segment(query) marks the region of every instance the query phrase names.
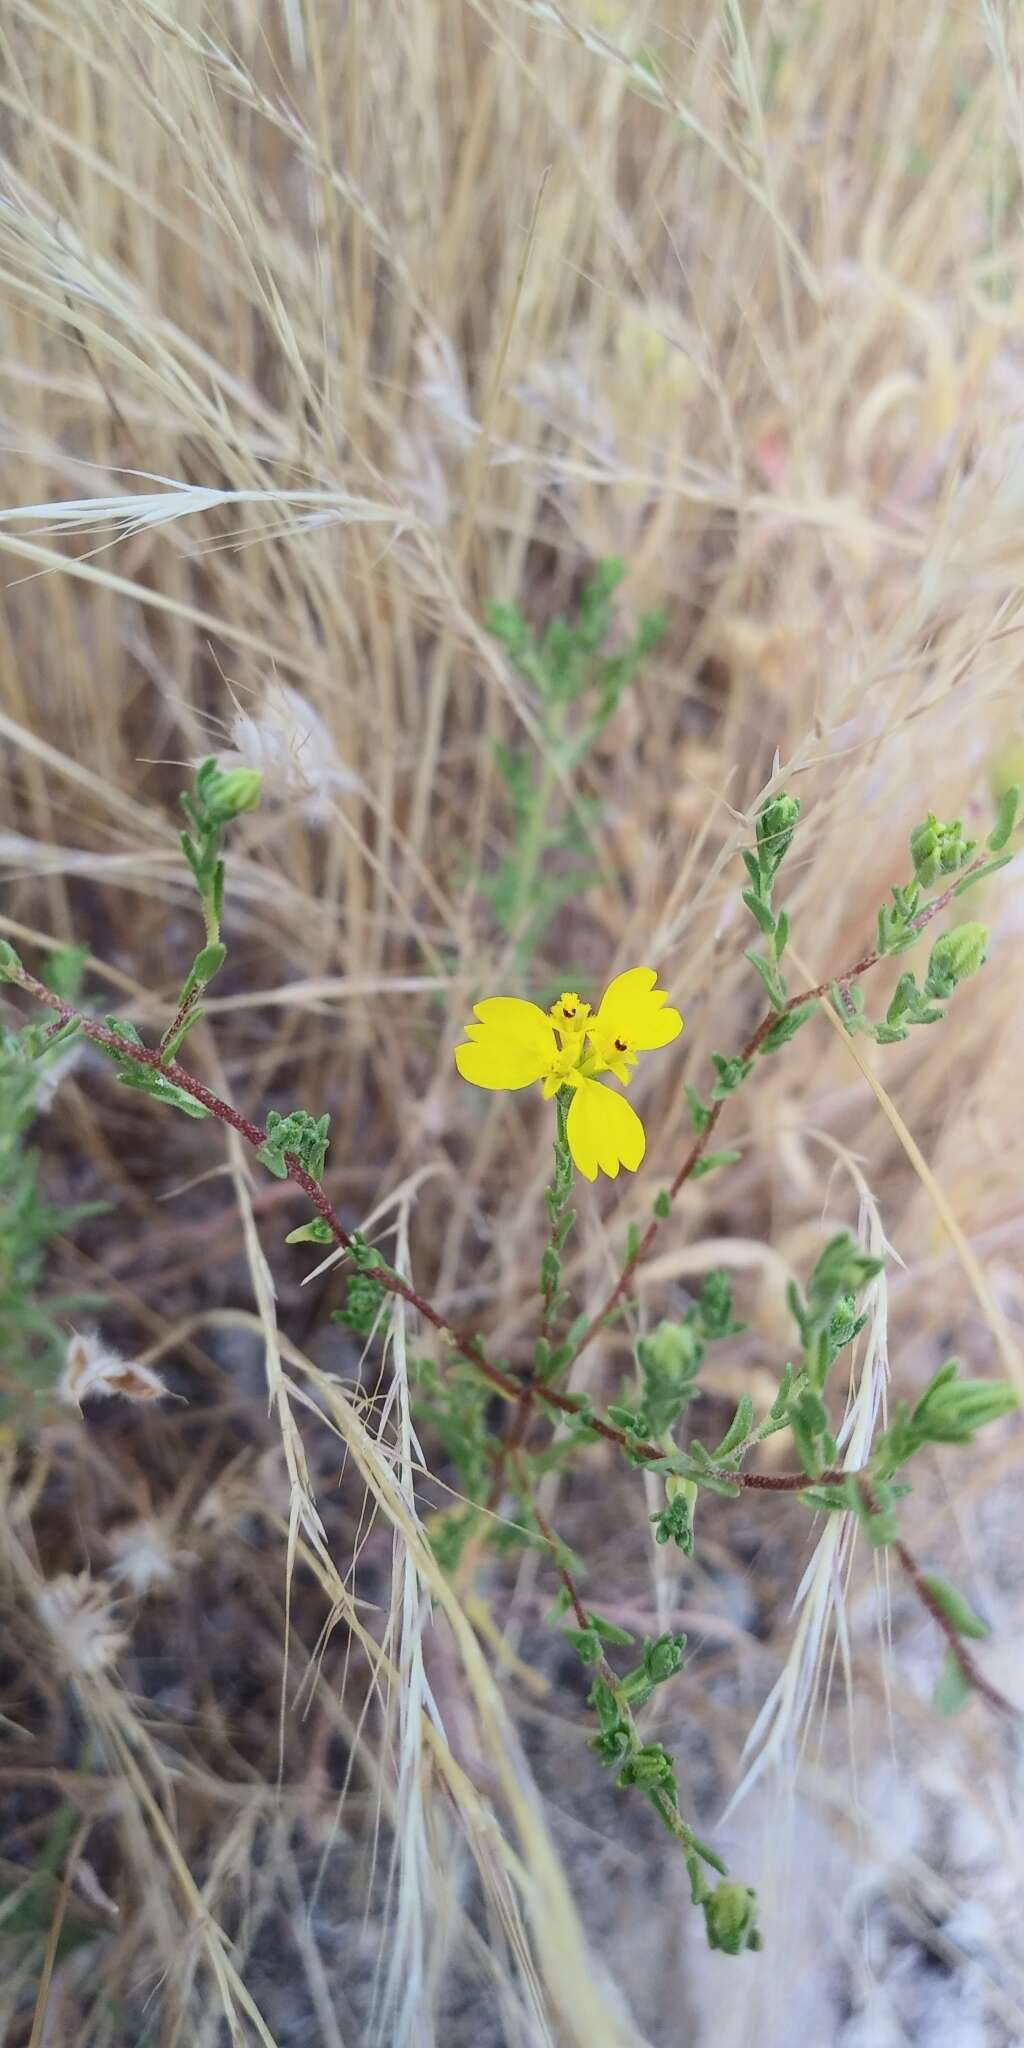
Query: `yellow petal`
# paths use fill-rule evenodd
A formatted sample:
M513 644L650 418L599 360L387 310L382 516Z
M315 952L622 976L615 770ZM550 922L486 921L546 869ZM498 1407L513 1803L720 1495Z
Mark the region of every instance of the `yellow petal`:
M471 1084L491 1090L517 1090L543 1078L549 1072L557 1050L550 1021L539 1007L523 999L495 997L484 1000L474 1007L477 1021L466 1026L467 1043L455 1048L455 1062L460 1075Z
M606 989L589 1035L596 1041L599 1036L623 1040L639 1051L657 1049L671 1042L682 1030L682 1018L676 1009L667 1006L667 991L657 988L657 972L649 968L633 968L618 975Z
M595 1180L599 1170L614 1179L621 1164L634 1172L639 1166L645 1152L645 1133L641 1121L626 1099L596 1080L583 1080L575 1088L567 1119L567 1136L571 1155L579 1171L589 1180Z

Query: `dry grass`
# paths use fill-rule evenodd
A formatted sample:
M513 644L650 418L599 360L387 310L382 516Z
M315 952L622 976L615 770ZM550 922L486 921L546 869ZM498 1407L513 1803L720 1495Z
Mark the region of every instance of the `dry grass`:
M236 830L230 892L231 971L191 1057L248 1114L301 1102L333 1112L330 1194L353 1224L369 1216L424 1291L511 1356L526 1337L549 1141L535 1101L469 1098L449 1052L470 1000L509 968L475 879L508 845L492 741L538 732L526 690L480 625L489 598L515 596L538 623L566 607L596 557L625 556L624 620L665 603L671 629L588 766L598 878L532 968L538 989L568 960L597 987L616 966L649 958L688 1016L684 1070L695 1081L750 1014L735 856L760 793L785 782L805 805L787 898L811 979L855 958L924 807L986 820L993 767L1020 744L1022 29L1009 2L655 7L643 1L368 0L4 0L0 10L0 346L6 606L0 634L3 933L89 941L103 994L148 1027L167 1023L196 928L173 817L182 764L213 747L262 748L271 800ZM551 1577L537 1560L454 1593L431 1560L400 1323L382 1381L324 1323L337 1275L302 1290L291 1189L252 1178L235 1142L122 1094L87 1057L39 1128L52 1190L112 1201L53 1268L109 1295L103 1330L187 1400L57 1414L4 1456L6 1894L35 1863L63 1801L74 1825L46 1912L92 1937L8 1972L0 1995L3 2042L160 2048L237 2042L587 2044L810 2040L1010 2042L1024 2030L1024 1958L1013 1930L1015 1788L1005 1738L978 1707L946 1725L926 1705L936 1654L866 1561L816 1556L799 1620L786 1611L811 1552L797 1507L711 1512L695 1570L650 1555L642 1484L596 1452L550 1498L619 1619L688 1625L702 1644L665 1721L691 1804L709 1827L739 1783L742 1741L781 1671L787 1705L768 1775L721 1837L746 1875L763 1815L768 1958L710 1962L686 1944L685 1873L595 1774L583 1746L581 1685L541 1627ZM689 1191L640 1287L652 1314L714 1262L732 1267L751 1331L709 1375L722 1396L776 1365L787 1337L783 1282L841 1224L885 1235L896 1256L874 1305L867 1370L907 1393L954 1347L979 1371L1021 1372L1019 903L1013 868L986 886L993 961L941 1030L867 1059L820 1020L747 1096L744 1164ZM1009 1429L933 1472L910 1516L916 1546L966 1584L994 1622L1005 1684L1023 1595L1012 1561L1020 1439ZM643 1180L586 1199L570 1278L596 1306L629 1220L670 1173L686 1137L678 1060L640 1086L654 1140ZM945 2006L909 2011L907 1956L940 1959ZM628 1354L621 1333L590 1350L581 1383L610 1389Z

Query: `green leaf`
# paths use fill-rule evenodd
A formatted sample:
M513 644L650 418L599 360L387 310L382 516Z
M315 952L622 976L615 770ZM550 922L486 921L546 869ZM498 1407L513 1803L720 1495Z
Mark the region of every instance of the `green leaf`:
M1005 853L986 863L982 867L967 875L955 886L954 895L959 897L1009 863L1015 857L1013 853Z
M576 1650L582 1662L586 1665L597 1664L601 1655L601 1642L597 1631L592 1628L584 1630L574 1627L564 1627L561 1632L564 1637Z
M775 966L751 950L746 950L743 955L759 974L773 1009L779 1010L783 1008L787 999L786 985L781 975Z
M851 1036L861 1033L868 1029L864 1017L864 993L856 983L833 983L830 989L830 999L834 1011L840 1020L846 1033ZM879 943L879 951L883 952L887 949Z
M791 1041L796 1034L816 1013L819 1004L816 999L802 1004L778 1017L762 1041L759 1050L761 1054L771 1054Z
M588 1702L596 1714L603 1732L608 1732L619 1725L621 1718L619 1703L612 1688L603 1677L597 1676L593 1683L588 1696Z
M947 1649L933 1696L933 1706L936 1712L945 1717L953 1717L961 1711L970 1699L973 1689L969 1680L951 1649Z
M671 1208L671 1197L668 1190L663 1189L656 1195L653 1205L653 1215L660 1220L664 1220L669 1216Z
M774 951L776 962L780 961L787 945L790 931L790 920L787 911L782 911L778 917L774 939Z
M285 1241L288 1245L307 1242L320 1243L334 1243L334 1234L324 1218L316 1216L303 1225L298 1227L287 1234Z
M923 1441L942 1442L967 1442L977 1429L1017 1409L1018 1401L1014 1388L1005 1380L961 1380L958 1376L958 1361L951 1359L936 1375L912 1412L911 1424L919 1432L924 1432Z
M744 890L742 894L742 900L765 935L771 937L776 933L776 919L768 904L753 890Z
M947 1620L960 1635L977 1640L985 1639L991 1633L988 1625L978 1617L962 1594L946 1580L935 1574L922 1574L922 1580L932 1600Z
M7 940L0 938L0 974L5 978L13 978L24 971L20 958L14 947Z
M711 1453L712 1458L717 1462L725 1458L747 1439L751 1432L753 1421L753 1406L751 1396L745 1392L741 1397L731 1424L721 1440Z
M839 1300L846 1295L856 1296L864 1286L884 1269L885 1259L860 1252L848 1232L839 1232L831 1239L818 1258L810 1279L807 1292L808 1317L812 1323L830 1317Z
M711 1111L702 1101L694 1088L689 1084L685 1084L685 1092L694 1129L697 1134L701 1134L711 1119Z
M717 1078L711 1092L713 1100L724 1100L739 1088L752 1070L753 1060L745 1061L738 1057L727 1057L715 1051L711 1055Z
M986 842L987 850L999 854L1009 841L1014 829L1021 793L1018 785L1011 785L1003 793L999 802L996 823Z
M172 1106L194 1119L199 1120L206 1117L208 1112L204 1105L157 1071L147 1067L126 1064L120 1067L118 1078L122 1085L143 1093L167 1106Z
M227 947L218 941L204 946L196 955L182 990L180 1001L185 1002L194 990L206 986L214 977L222 966L227 956Z
M691 1172L690 1179L697 1180L711 1173L721 1166L738 1162L742 1156L741 1151L728 1149L704 1155L696 1162Z
M172 1107L197 1120L209 1114L204 1105L170 1080L159 1070L133 1060L128 1053L121 1054L114 1047L104 1046L102 1050L118 1069L118 1077L121 1084ZM135 1026L129 1020L109 1014L104 1020L109 1031L127 1046L144 1050L143 1041Z
M592 1611L587 1611L587 1623L597 1634L602 1641L618 1647L630 1647L635 1639L631 1632L609 1621L604 1617Z

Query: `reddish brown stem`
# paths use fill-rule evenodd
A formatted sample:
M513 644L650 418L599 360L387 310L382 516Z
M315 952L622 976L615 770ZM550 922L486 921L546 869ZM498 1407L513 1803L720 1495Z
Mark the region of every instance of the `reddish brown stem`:
M898 1537L891 1546L915 1595L944 1637L951 1653L966 1683L1001 1713L1016 1717L1017 1709L985 1677L954 1626L935 1598L916 1560L903 1540ZM868 1480L862 1476L858 1482L861 1495L870 1513L877 1515L879 1511L877 1499Z
M162 1061L159 1051L132 1044L106 1026L73 1008L20 966L6 971L6 977L43 1005L56 1012L62 1023L74 1021L85 1037L124 1060L154 1070L183 1090L218 1120L236 1130L255 1151L265 1145L267 1132L232 1107L176 1061ZM384 1290L405 1300L459 1350L460 1354L500 1392L518 1402L523 1392L522 1382L489 1363L473 1340L462 1336L413 1288L388 1270L376 1270L375 1276ZM354 1241L338 1219L321 1184L303 1168L294 1154L285 1154L284 1161L289 1179L303 1190L341 1248L350 1250Z

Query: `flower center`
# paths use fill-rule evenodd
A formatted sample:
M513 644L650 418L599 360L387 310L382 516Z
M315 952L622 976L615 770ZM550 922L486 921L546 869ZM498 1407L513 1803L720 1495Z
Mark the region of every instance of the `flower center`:
M578 1043L582 1037L590 1017L590 1005L581 1000L575 992L563 992L549 1010L551 1022L557 1031L564 1046L570 1043Z

